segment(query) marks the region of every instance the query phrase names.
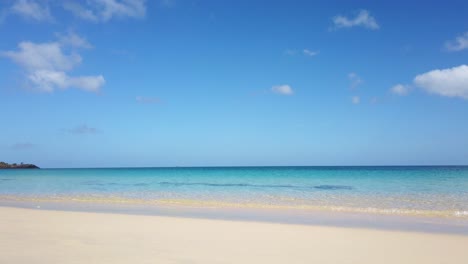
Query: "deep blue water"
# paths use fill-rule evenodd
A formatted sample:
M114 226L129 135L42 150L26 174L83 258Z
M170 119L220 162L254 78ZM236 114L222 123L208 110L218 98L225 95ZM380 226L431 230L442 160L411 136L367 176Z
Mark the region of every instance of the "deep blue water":
M120 168L98 169L52 169L30 170L0 170L0 200L36 200L129 203L148 204L155 203L223 206L278 207L385 213L390 214L409 214L443 216L468 217L468 167L208 167L206 168Z

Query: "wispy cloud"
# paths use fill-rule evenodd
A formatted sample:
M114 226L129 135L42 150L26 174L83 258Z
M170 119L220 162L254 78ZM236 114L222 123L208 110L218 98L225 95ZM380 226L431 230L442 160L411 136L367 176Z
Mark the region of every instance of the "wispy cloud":
M421 88L426 92L443 96L452 97L459 97L468 100L468 65L461 65L456 67L445 69L440 70L440 69L433 70L416 76L413 81L416 86Z
M390 92L396 95L403 96L407 95L409 93L410 87L411 86L400 84L398 84L390 88Z
M19 142L10 146L11 149L16 150L26 150L31 149L35 147L36 147L36 145L28 142Z
M313 57L319 54L319 51L316 51L308 49L296 50L298 49L286 49L284 52L284 54L290 56L294 56L299 54L299 55L301 54L308 57Z
M70 31L66 34L62 34L58 33L56 35L59 40L59 44L60 43L64 46L68 46L78 48L83 48L87 49L92 48L92 46L85 38L78 35L72 31Z
M76 17L87 21L98 22L99 18L98 17L94 12L93 10L89 9L86 8L79 3L74 1L64 1L62 5L64 9L70 12Z
M446 42L445 45L446 50L451 51L460 51L466 49L468 49L468 32L464 32L466 33L460 35L455 38L455 40L449 41Z
M136 101L137 103L146 104L155 104L160 103L160 99L156 97L139 96L136 97Z
M319 51L312 51L308 49L303 49L303 54L307 56L313 57L319 54Z
M353 89L357 88L357 87L363 83L363 81L356 73L352 72L348 74L348 78L350 83L350 88Z
M273 86L271 89L271 91L277 94L284 95L290 95L294 94L294 92L291 86L286 84L285 85L281 85Z
M2 24L8 15L8 10L2 9L0 9L0 25Z
M352 18L341 15L338 15L332 18L333 24L333 25L332 29L336 29L356 27L363 27L368 29L375 30L379 29L380 27L376 20L373 16L371 16L369 11L365 10L360 10L356 15L356 16Z
M33 0L16 0L10 9L11 13L19 15L24 18L33 20L38 21L48 21L52 20L52 18L47 2L42 1L42 2L37 1Z
M361 100L360 96L352 96L351 98L351 102L354 104L360 104Z
M63 4L63 8L71 12L72 14L81 19L93 22L106 22L114 18L143 18L146 14L146 0L90 0L81 2L71 1L65 1Z
M289 56L293 56L297 54L297 50L291 49L286 49L284 52L284 54Z
M69 34L61 37L59 41L40 43L35 43L27 41L19 42L17 51L8 51L0 52L0 56L7 57L24 69L27 83L35 89L40 91L51 92L57 89L66 89L72 87L87 91L98 92L105 82L103 75L89 76L70 76L68 73L83 61L81 57L74 48L88 46L89 43L75 34Z
M99 132L98 129L89 126L85 124L80 124L82 125L79 125L70 129L65 129L66 132L73 134L81 135L84 134L95 134Z
M169 8L171 8L175 6L176 6L176 0L161 0L160 2L162 6Z

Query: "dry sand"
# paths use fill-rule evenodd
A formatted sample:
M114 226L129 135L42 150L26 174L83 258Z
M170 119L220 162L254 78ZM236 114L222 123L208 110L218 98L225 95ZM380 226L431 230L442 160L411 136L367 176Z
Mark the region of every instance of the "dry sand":
M364 229L248 222L151 216L51 211L0 207L0 263L61 263L245 263L420 263L468 263L468 236Z

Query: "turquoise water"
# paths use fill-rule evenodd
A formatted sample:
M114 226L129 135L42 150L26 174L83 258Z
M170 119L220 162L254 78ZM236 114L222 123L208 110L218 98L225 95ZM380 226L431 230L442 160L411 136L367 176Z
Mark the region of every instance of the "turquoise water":
M402 214L468 218L468 167L231 167L215 167L213 168L129 168L107 169L52 169L30 170L0 170L0 200L43 201L61 201L139 204L165 204L219 207L242 207L293 208L389 214Z

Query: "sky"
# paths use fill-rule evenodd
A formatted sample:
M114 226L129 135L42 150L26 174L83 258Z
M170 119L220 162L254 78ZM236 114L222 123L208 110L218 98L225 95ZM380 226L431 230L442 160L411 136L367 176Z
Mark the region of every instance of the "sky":
M0 161L33 163L41 167L226 166L337 165L468 165L468 1L427 1L422 5L416 1L326 1L168 0L89 0L85 1L33 0L1 0L0 5L0 110L2 114L0 125Z

